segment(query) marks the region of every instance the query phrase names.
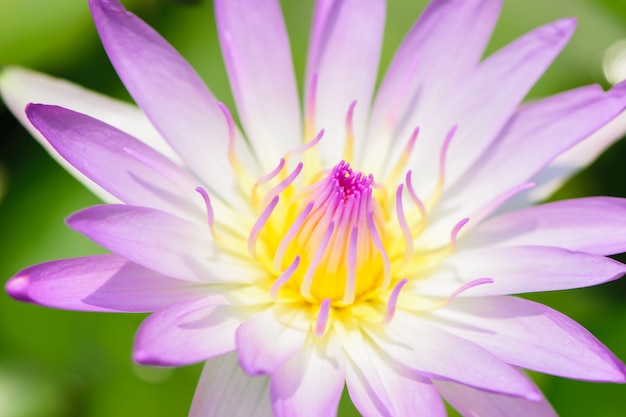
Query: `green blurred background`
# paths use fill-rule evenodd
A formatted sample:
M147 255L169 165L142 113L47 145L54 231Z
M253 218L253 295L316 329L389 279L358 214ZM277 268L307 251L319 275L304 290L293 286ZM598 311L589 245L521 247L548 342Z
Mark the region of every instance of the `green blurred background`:
M200 371L200 365L176 369L161 369L136 366L130 358L133 335L144 315L80 313L52 310L16 302L0 293L0 417L67 417L186 416ZM75 211L99 201L58 166L0 104L0 281L4 281L28 265L53 259L98 253L101 249L65 227L64 218ZM128 99L102 49L90 19L86 0L0 0L0 65L16 64L66 78L107 94ZM540 24L565 16L578 17L579 27L570 44L531 93L531 97L539 97L589 83L610 84L605 74L607 49L626 38L626 0L505 0L503 13L490 47L490 52ZM126 0L124 4L156 28L191 62L221 101L233 104L218 46L211 0ZM594 288L531 296L575 318L603 341L620 357L626 360L626 280ZM626 386L579 382L541 375L533 375L558 412L564 416L623 416L626 412ZM555 199L592 195L626 196L626 141L619 143L557 193ZM298 77L302 78L313 1L283 1ZM388 24L383 53L383 68L389 61L394 50L427 1L423 0L389 0ZM356 410L344 399L339 416L358 416Z

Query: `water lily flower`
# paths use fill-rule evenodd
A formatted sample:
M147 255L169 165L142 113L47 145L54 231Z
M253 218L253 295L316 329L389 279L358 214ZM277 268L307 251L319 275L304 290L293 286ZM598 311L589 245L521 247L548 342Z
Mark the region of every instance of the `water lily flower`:
M626 84L605 92L597 86L583 87L525 105L520 102L571 37L576 21L567 18L535 29L482 61L484 50L499 13L502 0L433 0L402 43L375 92L385 13L385 0L318 0L315 4L302 111L279 0L214 0L219 36L234 96L239 124L226 106L218 102L196 73L164 39L115 0L90 0L90 9L107 54L139 108L24 69L5 69L0 84L5 102L40 140L108 203L72 214L67 224L109 250L111 254L52 261L21 270L5 287L14 299L57 308L91 311L152 313L137 330L133 358L140 364L175 366L207 361L191 408L190 416L335 416L344 385L363 416L445 416L444 399L465 416L552 416L556 413L521 368L576 379L625 383L626 366L582 326L551 308L510 294L586 287L615 279L626 273L626 266L605 256L626 251L626 200L598 196L534 205L617 138L615 119L626 108Z

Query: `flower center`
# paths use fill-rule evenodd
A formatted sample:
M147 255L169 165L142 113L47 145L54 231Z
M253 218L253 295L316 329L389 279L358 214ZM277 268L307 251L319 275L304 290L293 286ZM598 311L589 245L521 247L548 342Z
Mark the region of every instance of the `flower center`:
M380 206L373 196L373 176L352 171L348 163L341 161L325 177L295 193L293 198L287 204L287 221L277 220L278 224L285 224L271 252L274 265L280 270L291 272L283 278L285 290L298 293L308 301L319 302L328 299L338 305L346 305L380 287L389 285L389 262L383 245L384 231Z

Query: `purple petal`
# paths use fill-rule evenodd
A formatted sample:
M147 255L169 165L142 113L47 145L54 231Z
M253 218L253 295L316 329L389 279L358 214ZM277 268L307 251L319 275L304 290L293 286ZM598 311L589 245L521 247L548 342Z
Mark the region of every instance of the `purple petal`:
M26 110L29 120L46 138L59 154L77 169L103 188L127 204L143 205L168 211L204 222L206 217L201 201L195 190L198 184L189 174L167 158L122 131L90 117L61 107L42 105L29 105Z
M401 44L384 78L375 100L370 127L370 138L375 144L386 148L408 114L417 107L422 111L439 111L448 92L455 88L461 77L471 72L478 63L483 54L501 8L502 0L435 0L429 4ZM364 166L378 166L385 161L378 152L368 152Z
M421 317L413 316L403 311L397 311L392 322L384 327L373 327L365 329L379 349L401 365L437 379L450 380L485 390L534 400L540 398L537 390L524 375L475 343L456 336L428 323Z
M406 416L414 414L416 409L434 417L446 415L445 408L437 391L429 380L406 368L401 367L396 363L389 360L384 352L380 352L368 342L364 340L360 330L356 325L346 332L347 340L341 340L347 356L346 363L346 384L352 401L362 415L367 417L386 416Z
M289 43L278 0L219 0L214 3L220 40L230 81L237 105L238 112L247 135L267 171L273 169L286 151L298 147L302 142L302 132L299 101L294 74Z
M201 79L184 59L154 30L131 13L127 12L117 0L90 0L90 8L103 45L112 63L130 94L167 141L196 175L215 192L227 201L235 203L240 199L234 191L236 187L233 172L228 161L228 128L226 120L215 99ZM240 142L238 151L246 152L245 145Z
M58 105L91 116L132 135L165 155L171 159L176 160L177 156L152 125L142 112L134 105L102 95L61 79L57 79L44 74L17 67L3 68L0 78L0 92L5 103L16 117L55 159L86 186L102 199L108 202L119 202L119 200L111 195L74 168L57 153L39 131L32 126L27 117L24 110L29 103L44 103Z
M365 134L365 126L372 94L376 80L385 19L386 4L384 0L324 0L316 3L307 67L306 95L311 99L310 90L314 77L318 78L315 93L315 132L325 128L324 138L318 146L324 161L332 165L342 159L343 146L337 144L342 144L346 135L346 117L351 103L356 100L357 104L355 109L353 121L355 138L355 145L359 146Z
M580 142L560 155L531 180L538 186L527 192L508 202L507 207L510 211L515 208L526 207L534 203L543 201L564 184L566 180L583 168L589 165L603 152L616 141L626 135L626 110L583 141Z
M457 118L455 123L459 125L459 136L454 138L456 146L451 147L448 156L448 175L452 183L457 176L462 175L475 159L483 152L510 117L531 88L568 42L575 28L575 19L563 19L539 28L520 38L485 60L468 80L467 88L463 93L464 101L457 109Z
M269 381L267 377L259 377L253 378L243 372L238 366L236 354L232 353L208 360L204 367L194 395L189 417L273 417L269 393Z
M341 348L334 337L314 338L310 337L301 350L270 376L270 390L275 417L336 416L339 402L344 384L344 366Z
M133 353L134 360L140 364L162 366L180 366L199 362L235 350L235 331L240 324L256 312L255 308L235 307L223 304L223 298L218 296L209 296L209 302L212 297L214 304L206 302L204 307L199 309L189 308L203 299L198 297L177 303L156 312L149 316L141 325L137 333Z
M447 191L447 197L442 198L442 208L464 206L465 214L471 213L514 186L530 180L560 154L592 134L611 120L626 107L626 85L613 89L606 94L597 86L590 86L571 91L522 107L515 115L501 134L474 167L454 186ZM474 222L480 221L480 217L470 215ZM456 211L449 215L455 219L459 216ZM481 212L482 217L490 212Z
M263 271L225 254L217 248L211 236L208 225L202 226L164 212L150 208L120 205L92 206L71 216L67 221L68 225L109 250L150 269L174 278L205 283L214 282L247 282L263 277Z
M424 295L428 294L446 298L462 285L479 278L492 278L495 282L478 286L462 293L459 297L470 297L559 290L577 288L596 285L619 278L626 272L626 265L606 257L580 252L575 252L560 248L544 246L518 246L514 247L498 247L459 252L450 257L439 269L417 284L415 290Z
M167 277L133 263L115 255L99 255L54 261L29 267L19 273L6 283L6 290L15 299L55 308L86 311L129 312L151 312L181 300L201 293L201 288L192 283Z
M474 389L470 387L451 382L437 381L435 383L439 391L450 404L464 416L497 417L557 417L556 413L545 399L542 398L540 402L534 401L527 401L523 399L501 395L497 395Z
M501 246L536 245L553 246L600 255L609 255L626 251L626 199L606 197L592 197L554 202L528 208L501 215L486 221L475 228L460 243L459 248L483 247L492 245Z
M305 341L310 325L310 316L302 309L290 305L278 304L273 307L262 312L243 323L237 330L236 337L237 350L240 363L245 372L251 375L269 374L274 371L301 348Z
M543 305L515 297L490 297L486 298L457 299L447 307L436 311L434 315L440 326L459 336L479 344L506 362L524 368L569 378L606 382L626 382L626 367L598 340L581 326L564 315Z
M431 156L439 155L445 136L452 126L458 126L446 157L446 184L454 184L483 153L506 124L530 89L566 44L573 32L576 21L569 19L564 19L539 28L525 35L489 57L471 72L455 91L442 99L442 105L432 108L432 112L425 112L417 107L403 132L399 132L399 137L408 139L416 126L420 126L420 137L425 139L417 141L409 163L410 167L418 167L422 175L414 177L416 190L420 195L429 195L438 180L439 160ZM395 154L402 152L406 142L401 142L395 148ZM441 111L441 106L446 106L446 111Z

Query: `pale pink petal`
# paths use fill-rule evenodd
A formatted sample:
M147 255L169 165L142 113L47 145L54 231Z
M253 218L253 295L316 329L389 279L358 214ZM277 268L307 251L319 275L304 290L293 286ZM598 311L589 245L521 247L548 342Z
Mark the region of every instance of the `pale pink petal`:
M6 290L15 299L55 308L88 311L124 312L151 312L186 298L201 294L203 289L193 283L168 277L147 269L115 255L98 255L86 257L52 261L30 267L20 272L6 283Z
M91 11L102 42L113 65L131 95L159 131L186 164L212 190L228 202L235 204L241 199L236 192L235 178L228 160L228 147L229 137L227 121L216 100L200 78L186 61L153 29L131 13L127 12L117 0L89 0ZM237 150L245 152L245 145Z
M267 309L243 323L237 330L236 337L237 350L240 363L245 372L251 375L269 374L274 371L300 349L305 342L310 326L310 316L306 310L287 304L277 304Z
M149 316L141 325L136 335L133 353L134 360L141 364L161 366L175 366L186 365L202 361L235 350L235 331L240 324L258 311L258 307L241 307L225 305L222 297L216 296L208 296L210 301L214 301L213 305L207 305L199 309L188 309L202 299L198 297L177 303L156 312Z
M477 344L454 335L428 323L421 316L414 316L403 311L396 311L394 318L386 327L366 327L365 330L380 350L403 366L433 378L454 381L489 391L531 399L540 399L537 389L529 382L525 376Z
M453 93L442 99L441 105L424 112L417 107L404 132L400 132L400 138L409 138L414 128L419 125L421 140L417 141L408 166L418 169L421 175L415 177L415 184L418 194L428 196L437 182L439 166L439 158L432 156L440 154L443 141L451 127L458 126L449 148L446 158L446 184L454 184L482 154L492 142L514 113L530 89L551 63L568 41L574 30L575 24L574 19L564 19L536 29L520 38L489 57L466 76L465 80ZM397 148L396 154L402 151L405 144L401 143Z
M374 145L386 152L390 143L394 138L403 141L397 134L409 113L417 107L422 111L439 111L443 97L448 97L448 92L454 89L460 78L471 72L482 56L501 9L502 0L435 0L429 4L401 44L384 78L375 100L368 135L368 148L366 148L364 166L380 167L386 160L377 152L367 150Z
M437 391L430 380L409 369L405 368L390 360L387 355L379 350L364 338L357 325L345 330L345 336L341 341L346 353L346 384L352 401L363 416L368 417L386 416L390 417L414 415L418 411L433 417L446 415L445 408Z
M599 284L616 279L626 273L626 265L606 257L549 246L516 246L514 247L491 247L483 249L459 252L448 258L442 266L423 280L417 281L413 288L418 294L438 296L447 298L462 285L480 278L492 278L494 283L480 285L462 293L459 297L470 297L559 290L585 287Z
M41 103L58 105L91 116L132 135L175 161L177 156L167 144L145 116L136 106L94 92L67 81L18 67L5 67L0 75L0 94L4 102L14 115L58 162L98 196L109 203L120 201L86 177L57 154L45 138L27 119L25 109L29 103Z
M263 271L221 252L211 237L208 224L205 228L197 224L158 210L143 207L120 205L103 205L85 209L71 216L67 221L68 225L107 249L143 266L168 276L185 280L207 283L225 282L232 283L240 283L253 281L264 276Z
M537 202L545 200L578 171L589 165L614 143L626 134L626 111L622 113L586 139L557 157L551 164L531 179L537 186L520 195L512 201L505 207L504 211L510 211L516 208L525 207Z
M626 382L626 367L597 339L581 326L564 315L543 305L515 297L490 297L466 299L458 298L446 307L434 312L435 322L442 327L459 336L479 344L506 362L521 367L544 373L570 378L606 382Z
M626 199L606 197L590 197L560 201L534 206L508 213L489 219L475 228L459 242L459 248L466 248L490 246L508 246L531 245L553 246L601 255L610 255L626 251Z
M517 112L495 141L470 170L455 184L449 188L441 201L440 210L449 214L447 224L458 221L459 216L467 215L476 223L491 212L483 210L484 206L511 188L530 180L560 154L585 139L607 123L623 110L626 105L626 84L615 88L606 94L597 86L590 86L560 94L523 107ZM458 211L450 208L462 207L463 213Z
M337 410L344 383L344 364L341 349L335 337L314 338L310 337L302 349L270 376L270 391L275 417L295 417L318 416L332 417L337 415Z
M198 185L192 176L170 160L134 138L119 130L91 117L56 106L40 105L28 105L26 113L33 126L37 128L61 156L77 169L104 189L127 204L142 205L161 209L205 223L206 219L203 202L195 190Z
M451 405L464 417L557 417L556 413L548 402L543 398L539 401L528 401L523 399L502 395L497 395L474 389L470 387L452 382L436 381L435 384L438 390Z
M289 43L278 0L219 0L214 2L220 40L238 112L247 136L250 141L266 171L273 169L286 151L298 147L302 142L302 133L300 107L294 74Z
M236 354L230 353L207 361L204 367L194 395L189 417L273 417L269 393L269 381L267 377L258 377L252 378L241 370L237 362Z
M315 133L321 129L325 130L324 137L318 146L325 164L332 166L342 159L344 138L346 137L346 117L351 103L357 101L353 120L355 140L355 145L359 146L366 133L365 127L377 74L385 19L386 5L384 0L324 0L316 3L307 67L306 83L307 107L311 99L313 79L317 79L314 110ZM307 108L307 116L311 109Z

